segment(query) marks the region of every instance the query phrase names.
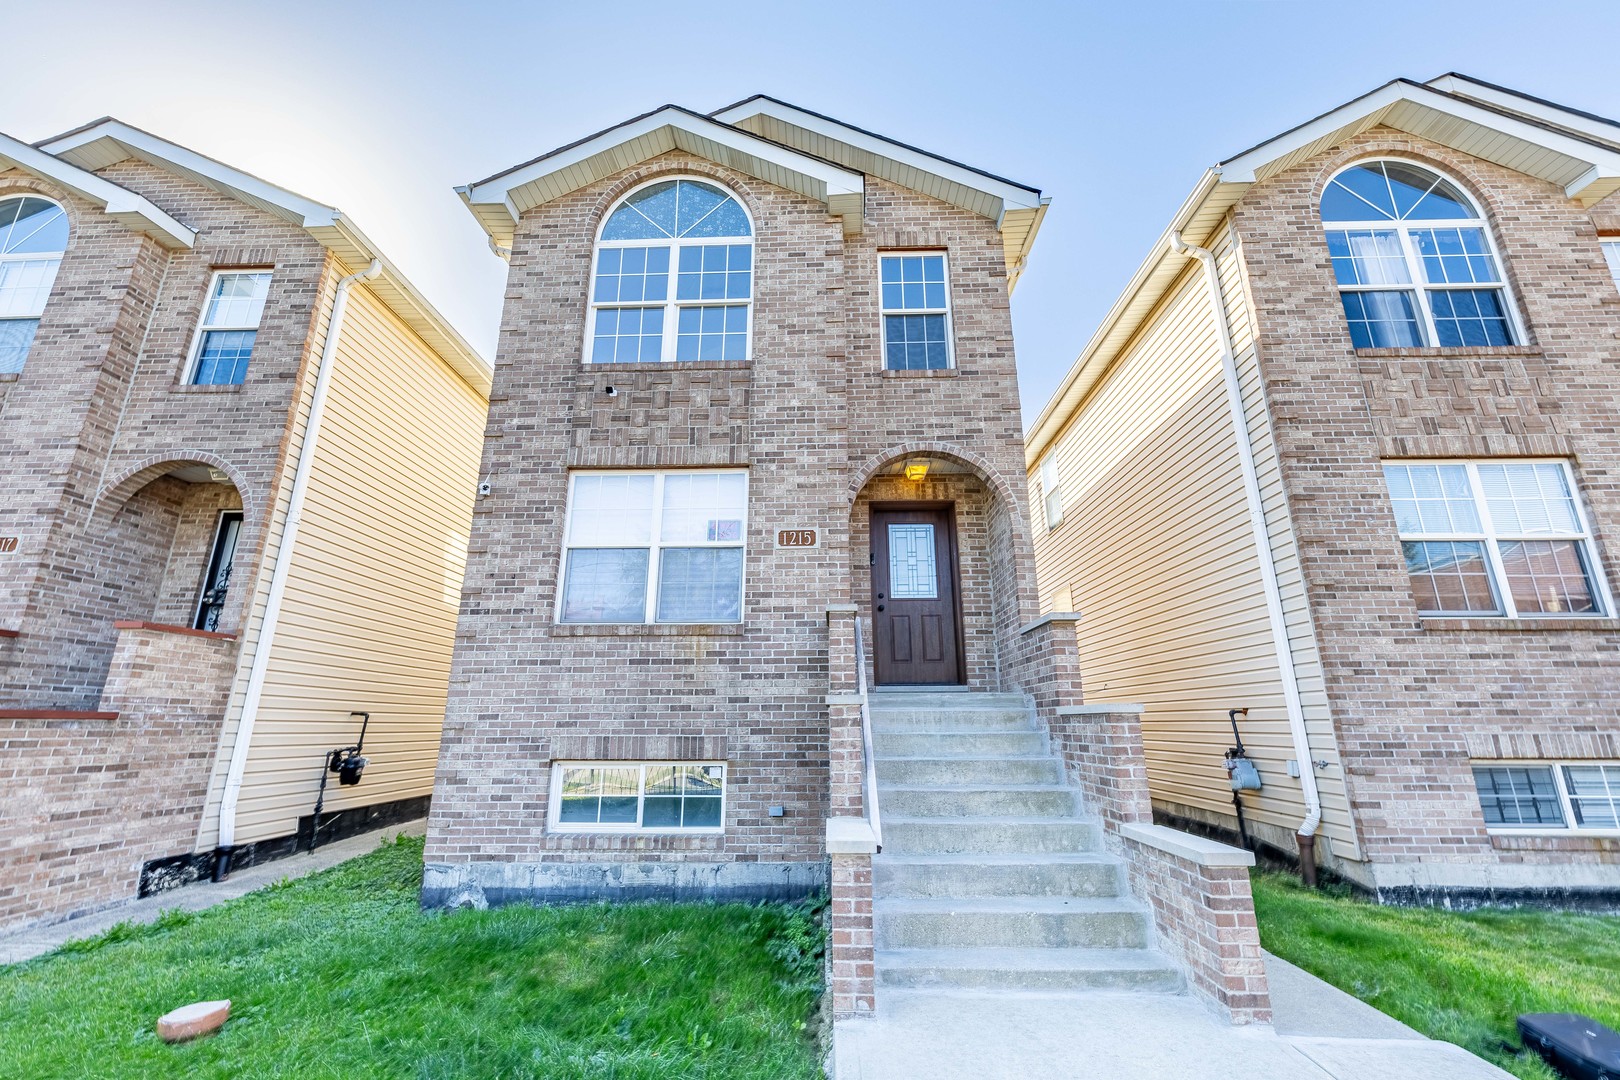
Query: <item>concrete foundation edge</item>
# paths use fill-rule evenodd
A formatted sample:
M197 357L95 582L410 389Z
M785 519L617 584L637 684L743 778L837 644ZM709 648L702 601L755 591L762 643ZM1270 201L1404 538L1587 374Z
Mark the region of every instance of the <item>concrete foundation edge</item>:
M567 903L650 900L687 901L796 901L824 892L829 882L826 862L682 862L519 863L515 862L431 863L425 865L421 901L425 909L464 908L482 909L516 903Z

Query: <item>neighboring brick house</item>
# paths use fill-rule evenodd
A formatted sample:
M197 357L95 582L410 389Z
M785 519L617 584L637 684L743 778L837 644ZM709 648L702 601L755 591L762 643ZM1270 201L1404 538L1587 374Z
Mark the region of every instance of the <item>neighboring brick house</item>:
M838 1015L869 1011L876 982L1035 986L1180 986L1180 969L1147 950L1147 910L1119 895L1125 827L1141 827L1147 804L1132 713L1083 707L1069 622L1038 618L1022 464L1022 433L1009 299L1046 207L1038 191L770 98L756 97L707 116L669 105L458 190L511 266L428 845L422 901L430 907L605 897L795 898L831 886L833 1008ZM1145 832L1131 878L1164 913L1194 985L1244 1020L1266 1012L1245 878L1155 846ZM1011 967L995 943L1032 945ZM970 897L974 916L957 918L952 897Z
M1292 855L1296 832L1317 833L1316 859L1385 900L1455 902L1532 897L1609 902L1620 896L1620 616L1615 606L1620 516L1620 124L1457 75L1421 84L1397 80L1213 168L1192 193L1032 429L1027 442L1043 608L1079 611L1080 661L1091 700L1141 702L1154 808L1159 818L1231 830L1238 826L1222 753L1233 744L1230 708L1265 787L1240 796L1251 832Z
M0 926L63 916L207 873L234 849L238 863L289 850L300 833L307 841L327 750L355 742L362 712L371 714L360 786L331 785L321 821L323 839L384 814L421 816L430 793L488 390L488 366L340 213L110 118L32 146L0 136L0 639Z

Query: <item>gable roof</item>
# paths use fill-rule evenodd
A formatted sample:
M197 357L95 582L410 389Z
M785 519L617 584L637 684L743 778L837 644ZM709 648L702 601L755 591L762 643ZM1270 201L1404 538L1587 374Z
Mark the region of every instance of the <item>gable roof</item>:
M865 176L872 175L936 197L997 222L1008 250L1009 283L1016 281L1047 205L1037 190L760 94L707 115L668 104L456 190L498 248L509 248L521 214L658 155L680 149L825 203L830 214L842 218L846 235L858 235L864 227Z
M303 229L348 267L361 270L375 258L383 265L382 275L362 283L476 389L487 396L491 386L491 366L417 290L341 210L317 202L108 116L38 143L36 152L89 174L126 159L135 158L236 199Z
M1248 188L1376 126L1391 127L1560 186L1568 197L1588 207L1620 189L1620 124L1453 73L1424 84L1399 78L1209 168L1177 212L1026 434L1026 465L1032 466L1189 265L1187 260L1170 250L1169 238L1178 231L1190 244L1204 244Z
M824 157L843 165L995 220L1002 233L1011 290L1021 273L1050 200L1042 197L1040 190L766 95L755 95L710 114L716 119L792 147Z
M85 200L101 206L104 212L136 231L147 234L167 249L191 248L196 233L140 195L12 137L0 133L0 168L16 167L59 185Z

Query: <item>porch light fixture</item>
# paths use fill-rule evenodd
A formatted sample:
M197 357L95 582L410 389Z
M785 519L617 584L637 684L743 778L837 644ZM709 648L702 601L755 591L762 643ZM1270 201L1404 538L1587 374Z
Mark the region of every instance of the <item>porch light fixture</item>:
M914 482L921 482L926 476L929 470L929 463L925 460L908 462L903 469L906 480Z

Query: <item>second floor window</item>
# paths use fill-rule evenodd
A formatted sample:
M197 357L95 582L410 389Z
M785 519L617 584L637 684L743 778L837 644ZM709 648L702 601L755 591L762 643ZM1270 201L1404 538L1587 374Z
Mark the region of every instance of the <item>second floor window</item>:
M41 198L25 196L0 200L0 374L20 372L24 366L65 250L69 232L67 218L61 206Z
M1357 164L1336 175L1324 191L1321 208L1334 274L1355 348L1507 346L1520 341L1501 266L1487 223L1465 194L1451 181L1416 165L1399 161L1376 161Z
M943 252L919 252L880 256L881 315L885 367L890 370L941 370L952 366L946 259Z
M746 212L734 197L712 184L690 179L659 181L633 191L605 219L597 246L591 292L591 321L587 357L590 363L697 361L742 361L750 359L750 314L753 278L752 229Z
M197 338L189 383L196 385L233 385L243 383L255 343L271 278L271 271L229 271L216 273L211 284Z
M1055 451L1051 451L1040 463L1039 474L1047 530L1055 529L1061 522L1063 515L1063 497Z
M748 476L741 470L657 472L575 472L571 477L557 621L568 623L735 623L741 619Z
M1414 596L1421 615L1521 617L1602 615L1607 607L1588 524L1578 500L1568 465L1561 461L1486 461L1472 462L1387 462L1384 470Z

